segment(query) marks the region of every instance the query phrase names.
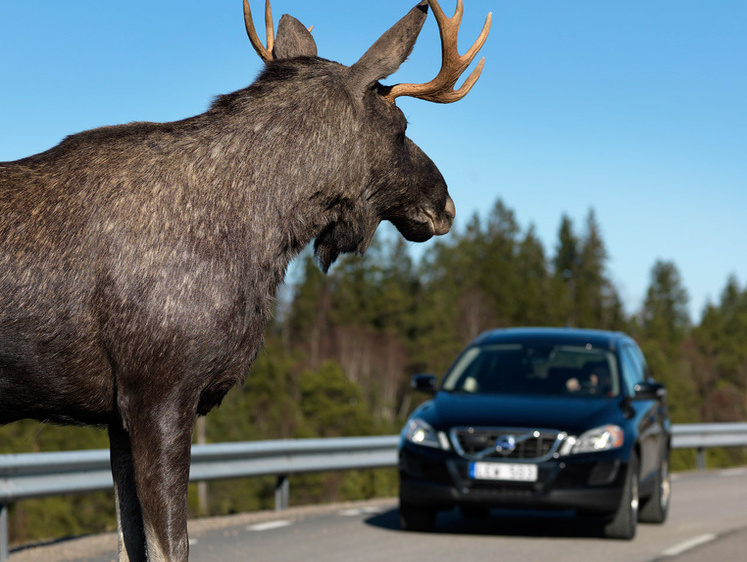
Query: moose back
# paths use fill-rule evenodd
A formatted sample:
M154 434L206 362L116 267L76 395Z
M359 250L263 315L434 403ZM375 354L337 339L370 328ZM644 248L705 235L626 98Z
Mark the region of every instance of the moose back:
M270 28L266 47L257 37L248 3L244 0L245 22L251 43L267 65L257 80L247 88L218 98L205 113L172 123L139 123L99 128L70 136L48 151L16 161L0 163L0 424L24 418L64 423L105 425L109 432L118 517L120 559L187 559L186 501L191 439L196 417L216 406L231 387L243 380L262 343L262 333L288 262L312 240L321 267L326 271L342 252L364 252L381 220L390 220L407 240L422 241L449 231L456 211L438 167L405 135L406 121L394 100L401 95L445 103L465 96L479 75L482 61L459 90L453 87L486 39L491 16L474 46L463 56L455 49L462 2L453 18L447 18L434 0L419 3L350 67L319 58L310 32L290 15L281 17L276 38ZM428 84L381 85L410 54L431 5L442 34L444 58L440 74Z

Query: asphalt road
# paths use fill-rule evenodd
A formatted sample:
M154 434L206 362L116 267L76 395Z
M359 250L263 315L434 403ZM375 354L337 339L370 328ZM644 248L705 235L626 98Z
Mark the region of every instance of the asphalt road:
M199 562L254 560L269 561L420 561L461 560L466 562L488 560L515 561L537 560L570 561L601 560L605 562L665 561L688 562L711 560L729 562L747 559L747 468L674 475L671 515L664 525L640 525L637 537L632 541L609 540L600 537L596 529L565 515L548 516L535 513L494 510L488 519L476 522L462 519L456 511L440 514L435 533L404 533L399 528L396 501L392 499L292 509L282 512L266 512L192 521L190 525L191 560ZM11 552L10 562L43 561L83 561L108 562L116 559L116 540L113 533L59 542L55 544Z

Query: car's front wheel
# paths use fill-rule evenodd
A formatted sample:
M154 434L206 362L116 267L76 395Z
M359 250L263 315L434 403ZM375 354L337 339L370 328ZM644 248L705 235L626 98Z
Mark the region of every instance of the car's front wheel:
M399 514L400 526L402 530L417 532L430 532L434 527L436 522L437 512L434 508L415 505L400 501Z
M620 504L617 510L610 521L604 525L604 535L609 538L630 540L634 538L637 530L639 499L639 472L638 459L636 453L632 452L630 458L622 496Z
M652 523L661 524L667 519L670 502L671 492L671 481L669 471L669 455L667 451L663 457L658 471L656 475L655 490L654 494L642 504L639 516L639 521L646 523Z

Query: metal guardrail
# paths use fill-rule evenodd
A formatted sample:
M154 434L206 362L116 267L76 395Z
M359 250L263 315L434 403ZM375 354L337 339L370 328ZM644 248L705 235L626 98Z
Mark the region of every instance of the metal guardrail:
M394 467L397 463L397 445L399 437L394 436L283 440L193 445L190 478L191 482L261 476L277 476L275 495L276 509L285 509L289 503L288 475L294 474L341 470ZM20 500L66 494L109 490L113 488L108 449L80 451L0 455L0 562L8 561L9 549L7 504Z
M672 429L672 448L695 448L697 452L697 467L701 470L706 469L705 454L705 448L747 446L747 423L710 423L708 424L673 424Z
M272 475L278 478L275 496L276 510L288 507L289 493L288 476L292 474L340 470L395 467L397 463L397 447L399 435L387 436L316 439L274 440L251 442L193 445L190 482ZM108 449L84 451L0 455L0 562L8 560L8 521L7 504L23 499L112 489ZM676 424L672 426L672 448L695 448L698 452L698 468L705 468L705 448L715 447L747 446L747 423L721 423L717 424Z
M363 468L391 467L396 465L398 435L348 438L284 440L193 445L190 481L200 481L258 476L277 475ZM88 450L84 451L0 455L0 504L31 498L111 489L113 485L108 450Z

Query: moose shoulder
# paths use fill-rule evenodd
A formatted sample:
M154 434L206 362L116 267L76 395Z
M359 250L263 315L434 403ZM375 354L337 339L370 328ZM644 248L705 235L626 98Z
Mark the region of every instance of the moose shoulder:
M380 221L390 220L407 240L420 241L448 232L456 213L444 180L434 163L405 134L406 120L394 102L399 95L446 103L462 98L478 77L482 62L459 90L453 87L487 37L491 16L476 43L463 57L455 50L462 0L453 19L445 16L435 0L418 4L350 67L316 57L314 38L296 19L284 15L266 47L257 39L247 0L243 1L248 37L267 65L257 80L245 89L219 97L206 113L173 123L137 123L96 129L70 136L46 152L0 166L0 424L24 418L58 422L107 425L110 437L122 560L187 558L186 501L191 436L197 415L209 412L233 385L242 381L259 349L276 290L291 259L312 240L320 263L325 272L342 252L365 252ZM394 72L410 54L431 4L443 36L444 62L438 77L427 84L380 85L379 81Z

